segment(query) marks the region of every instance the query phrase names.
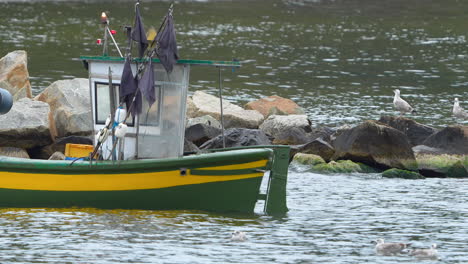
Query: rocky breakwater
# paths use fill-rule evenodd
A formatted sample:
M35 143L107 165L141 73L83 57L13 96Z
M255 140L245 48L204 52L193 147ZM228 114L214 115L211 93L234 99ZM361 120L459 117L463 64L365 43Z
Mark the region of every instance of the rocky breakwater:
M12 94L15 101L11 110L6 115L0 115L0 155L27 158L35 158L48 159L55 151L64 152L66 143L85 143L92 144L90 137L92 133L91 108L89 96L89 83L88 79L61 80L53 83L40 94L32 99L31 89L27 67L27 55L25 51L14 51L0 59L0 88L6 89Z
M449 126L440 130L404 117L383 116L378 120L366 120L357 125L334 128L314 126L301 108L291 100L276 96L265 98L249 103L243 108L224 101L225 109L229 109L229 120L234 118L236 122L230 121L226 122L225 141L226 147L254 145L282 144L291 146L291 157L295 156L297 161L308 165L316 172L330 173L359 172L381 172L384 177L395 177L417 179L428 177L468 177L468 158L468 141L467 126ZM222 147L222 138L220 126L220 117L219 98L199 91L188 99L188 119L186 131L187 144L191 144L193 151ZM203 102L208 97L211 106L207 107ZM256 110L265 119L257 118Z

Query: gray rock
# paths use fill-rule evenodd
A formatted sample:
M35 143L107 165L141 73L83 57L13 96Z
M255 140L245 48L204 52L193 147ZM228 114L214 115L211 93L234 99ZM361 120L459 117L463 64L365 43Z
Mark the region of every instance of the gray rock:
M185 130L185 138L190 141L194 143L195 145L200 146L207 141L212 139L220 134L221 134L222 130L202 123L199 123L189 127Z
M184 141L184 152L193 153L197 153L201 150L193 143L194 142L188 141L186 138Z
M221 129L222 127L220 122L211 116L210 115L206 115L204 116L193 118L189 118L187 121L186 127L188 128L189 127L198 124L203 124L216 128Z
M62 80L54 82L34 99L48 103L50 106L54 123L52 124L51 131L53 137L63 137L71 135L76 135L87 136L92 134L93 130L91 111L91 105L89 95L89 79L78 78L70 80Z
M14 101L18 100L25 97L32 98L31 87L29 80L29 75L27 67L27 55L26 51L22 50L18 50L8 53L7 55L0 59L0 87L7 90L12 94Z
M56 151L58 152L55 152L50 156L48 160L65 160L66 157L65 156L62 152Z
M418 123L416 121L406 118L402 116L383 116L379 119L379 123L380 122L396 129L404 133L408 138L413 146L420 145L424 142L424 140L437 131L436 129L429 126Z
M263 131L256 129L232 128L225 131L225 137L226 147L250 146L257 145L271 145L271 142L268 137ZM222 135L220 135L208 141L203 144L199 149L209 149L222 148L223 144Z
M48 145L52 143L52 140L49 128L49 118L50 110L49 105L43 102L35 101L28 98L23 98L15 102L11 110L6 115L0 115L0 146L12 146L20 148L27 149L35 147Z
M329 162L334 154L335 153L335 149L328 143L322 139L318 138L306 144L299 146L298 152L303 153L309 154L313 154L317 155L321 157L327 162Z
M260 130L270 135L274 138L278 138L282 135L283 138L285 136L283 135L293 128L300 128L304 130L304 132L308 133L312 131L311 127L311 123L306 115L270 115L260 126Z
M424 145L416 145L418 146L414 146L412 149L415 154L430 154L434 155L447 154L443 149L436 148L432 148Z
M312 131L309 133L311 138L314 139L320 138L330 144L332 144L332 140L331 137L336 133L336 129L331 128L327 127L315 127L317 128L312 128Z
M468 177L468 159L466 156L442 154L442 155L421 154L416 156L420 174L427 177L439 177L443 178L450 177Z
M425 177L416 172L393 168L387 170L382 173L382 177L387 178L394 178L413 179L425 179Z
M0 147L0 156L14 157L19 158L23 158L28 159L30 158L29 155L26 150L20 148L14 147Z
M332 158L333 160L344 159L349 159L356 162L361 162L371 166L383 169L396 168L414 171L418 169L414 154L409 141L405 134L393 128L380 124L375 121L367 121L349 130L345 131L338 136L334 142L335 152Z
M448 154L468 155L468 126L449 126L435 133L426 139L423 143L423 145L444 150Z
M272 143L276 145L295 145L304 144L311 141L312 139L310 133L306 133L304 129L299 127L292 127L290 128L279 132L273 137Z
M264 119L262 114L255 110L246 110L223 99L223 106L224 124L225 128L231 128L235 127L240 128L258 128ZM206 115L210 115L220 122L221 117L220 112L220 99L214 96L205 93L201 91L196 91L190 100L188 100L187 115L189 117L198 117Z

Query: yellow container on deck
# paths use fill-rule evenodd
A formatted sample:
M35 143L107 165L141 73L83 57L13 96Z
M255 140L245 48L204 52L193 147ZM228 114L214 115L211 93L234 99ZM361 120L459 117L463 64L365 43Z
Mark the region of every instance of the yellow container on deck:
M93 152L93 145L77 144L73 144L67 143L65 147L65 156L71 158L89 157L90 153Z

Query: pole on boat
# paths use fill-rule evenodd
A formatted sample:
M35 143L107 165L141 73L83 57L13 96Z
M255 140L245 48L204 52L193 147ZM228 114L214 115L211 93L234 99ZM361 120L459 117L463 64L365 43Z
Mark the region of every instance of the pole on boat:
M222 136L223 148L225 148L226 147L225 140L224 121L223 109L222 94L222 80L221 71L221 67L218 66L219 78L219 90L220 104L221 126L222 132Z
M110 109L111 119L112 125L115 121L115 112L116 106L115 97L115 93L114 88L112 82L112 71L110 66L108 70L109 91ZM112 127L112 134L111 132L112 138L111 137L112 142L112 145L114 145L115 137L115 128L113 124ZM112 160L115 161L116 157L114 152L114 148L110 151L112 151L111 156L112 156Z
M121 52L119 47L113 36L113 34L110 30L109 27L105 27L107 28L107 32L108 34L111 38L121 58L122 57L123 59L123 55L122 52ZM115 31L113 31L114 33L115 35Z
M102 12L101 17L101 23L104 24L104 35L103 52L103 56L108 56L108 30L109 30L108 26L109 22L107 16L105 12Z

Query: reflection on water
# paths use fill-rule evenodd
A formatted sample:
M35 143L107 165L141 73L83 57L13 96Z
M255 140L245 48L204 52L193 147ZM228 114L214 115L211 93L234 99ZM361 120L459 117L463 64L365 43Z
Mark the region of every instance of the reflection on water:
M382 114L396 114L392 107L393 89L399 88L403 95L419 112L413 117L421 122L438 126L454 123L451 112L454 97L462 98L462 105L468 105L466 31L465 24L468 1L430 1L317 0L251 1L184 1L176 3L174 13L181 58L224 60L239 59L245 65L235 72L224 70L226 98L242 105L250 100L274 94L293 99L304 107L315 124L336 126L346 123L356 123L364 119L376 119ZM102 49L94 41L101 37L102 31L98 24L100 11L109 11L111 26L117 30L132 23L133 15L130 11L134 1L122 1L117 5L97 1L23 2L2 4L0 20L1 55L16 49L26 49L29 55L29 68L35 95L57 79L88 76L79 59L79 55L99 55ZM191 79L191 91L202 89L214 92L217 86L217 69L193 68ZM158 27L168 3L157 1L145 1L142 10L145 25ZM116 39L122 46L125 42L123 32L119 30Z
M272 263L417 263L411 256L376 256L371 241L381 237L389 241L409 241L416 247L428 247L435 242L439 245L440 260L436 263L466 263L468 256L466 249L468 228L466 220L468 216L468 190L465 179L434 179L418 180L384 179L378 174L330 175L320 175L308 172L304 167L294 165L290 168L288 187L288 205L290 210L286 217L277 218L261 215L224 215L193 211L158 211L71 209L0 209L1 263L29 263L34 262L65 263ZM230 238L233 230L247 232L248 240L244 242L232 242Z

